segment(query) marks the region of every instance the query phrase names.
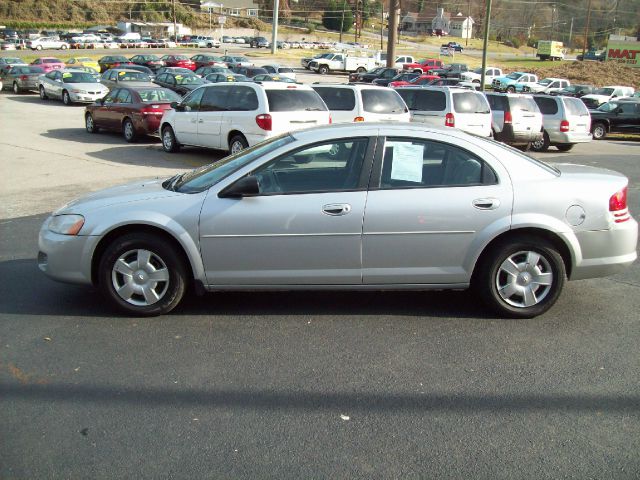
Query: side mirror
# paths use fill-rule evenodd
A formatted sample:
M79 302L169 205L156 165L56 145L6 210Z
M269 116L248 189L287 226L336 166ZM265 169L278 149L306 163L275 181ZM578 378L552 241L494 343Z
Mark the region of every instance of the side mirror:
M219 198L241 198L260 194L258 177L251 175L240 179L222 191L218 195Z

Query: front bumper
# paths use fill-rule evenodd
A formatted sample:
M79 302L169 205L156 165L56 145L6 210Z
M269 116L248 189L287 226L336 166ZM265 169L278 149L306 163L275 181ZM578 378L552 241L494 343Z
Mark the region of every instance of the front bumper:
M52 233L48 228L51 216L42 225L39 235L38 268L49 277L55 280L67 283L82 284L91 284L91 256L100 238L96 236L75 236Z
M582 258L576 261L571 273L570 280L577 280L612 275L622 271L633 263L637 258L638 223L631 217L628 221L618 224L607 230L579 232L575 234L581 249ZM604 252L607 256L603 257Z
M90 93L92 92L82 93L77 93L69 92L69 96L73 102L82 103L93 103L102 98L108 93L106 92L98 92Z

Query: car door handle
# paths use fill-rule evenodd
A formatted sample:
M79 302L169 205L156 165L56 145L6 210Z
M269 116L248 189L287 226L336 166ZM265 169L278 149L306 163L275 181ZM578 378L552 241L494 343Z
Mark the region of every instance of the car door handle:
M322 207L322 212L327 215L334 216L339 216L348 214L351 210L351 204L327 204Z
M496 198L480 198L472 201L473 206L478 209L483 210L494 210L500 206L500 200Z
M199 119L198 122L199 123L204 123L204 120L203 119Z

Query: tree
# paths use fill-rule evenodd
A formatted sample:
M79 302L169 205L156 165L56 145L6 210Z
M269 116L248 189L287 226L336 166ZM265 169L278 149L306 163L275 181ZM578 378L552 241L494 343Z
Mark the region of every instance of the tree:
M352 27L354 20L353 13L348 3L344 0L337 6L334 0L329 0L326 11L323 13L322 20L323 26L329 30L340 31L342 25L342 32L348 32ZM343 10L344 12L344 21L343 18Z

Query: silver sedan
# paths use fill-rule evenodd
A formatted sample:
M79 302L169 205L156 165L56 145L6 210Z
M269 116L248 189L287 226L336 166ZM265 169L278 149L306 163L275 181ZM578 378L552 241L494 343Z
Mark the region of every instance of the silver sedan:
M45 221L39 234L39 269L58 281L97 285L113 305L132 315L158 315L176 308L189 285L198 291L276 289L475 289L488 306L502 317L531 317L547 311L559 297L565 281L604 276L621 271L635 260L638 228L627 207L627 178L616 172L584 166L568 165L550 166L496 142L451 129L444 130L404 124L345 124L294 132L275 137L211 165L167 179L130 184L94 193L62 207Z

